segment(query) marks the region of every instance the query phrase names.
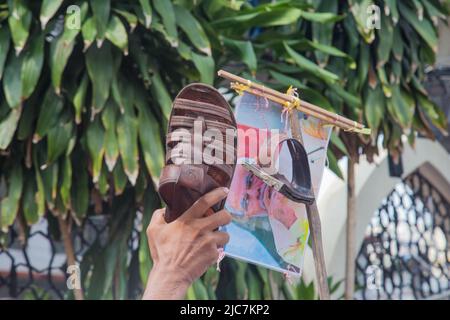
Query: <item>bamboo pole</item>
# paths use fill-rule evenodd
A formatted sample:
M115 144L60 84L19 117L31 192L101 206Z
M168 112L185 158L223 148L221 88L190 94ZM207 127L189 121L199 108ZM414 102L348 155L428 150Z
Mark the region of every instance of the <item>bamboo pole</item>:
M300 101L300 105L303 109L305 113L309 114L314 111L316 114L320 114L327 118L329 122L338 126L345 125L352 128L363 129L364 127L363 125L354 121L321 108L313 104L300 100L296 97L291 95L285 94L272 89L235 75L223 70L218 70L218 76L249 86L249 87L260 91L264 93L278 98L284 101L287 101L295 104L296 100Z
M302 105L298 109L298 110L305 113L309 115L317 118L327 123L330 123L337 126L346 131L350 131L355 128L346 124L337 122L336 120L328 117L315 111L309 109L305 109ZM287 101L285 100L267 93L264 93L257 89L248 88L247 91L252 94L258 96L265 98L281 105L285 105L283 104ZM233 83L231 85L231 89L240 89Z

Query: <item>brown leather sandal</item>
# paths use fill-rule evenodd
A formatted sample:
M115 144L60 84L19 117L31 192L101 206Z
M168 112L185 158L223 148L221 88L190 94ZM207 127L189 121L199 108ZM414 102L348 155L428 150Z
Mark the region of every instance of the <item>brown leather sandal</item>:
M158 192L166 204L165 221L170 222L176 219L188 209L201 196L218 187L229 187L235 170L237 158L236 120L230 106L221 94L214 88L204 84L194 83L183 88L174 101L168 125L168 131L166 139L166 164L161 173ZM215 213L224 207L225 199L212 208ZM214 138L203 135L205 131L210 129ZM190 154L185 154L184 150L191 150ZM216 137L220 133L222 137Z

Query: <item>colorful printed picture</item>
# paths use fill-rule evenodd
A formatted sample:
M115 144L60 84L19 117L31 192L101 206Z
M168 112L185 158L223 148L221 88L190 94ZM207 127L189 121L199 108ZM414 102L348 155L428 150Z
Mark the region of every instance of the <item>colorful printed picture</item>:
M309 239L309 227L305 205L292 201L276 191L250 172L239 163L236 168L225 207L233 216L233 221L226 228L230 235L230 240L225 249L226 255L295 276L300 276L302 271L304 251ZM269 101L263 98L245 93L239 99L235 112L238 125L238 163L247 160L258 163L261 149L267 145L275 131L281 136L291 136L287 118L282 106ZM311 176L314 190L317 195L326 160L326 152L331 128L323 126L320 120L311 117L305 118L303 114L298 113L302 136L310 164ZM292 178L292 160L287 147L283 144L272 157L280 173L288 179Z

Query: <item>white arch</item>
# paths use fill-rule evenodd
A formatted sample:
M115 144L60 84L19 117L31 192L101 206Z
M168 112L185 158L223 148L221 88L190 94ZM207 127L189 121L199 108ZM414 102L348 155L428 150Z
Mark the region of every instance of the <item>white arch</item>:
M324 178L324 184L320 192L318 203L321 217L324 246L324 251L328 274L335 280L344 279L345 273L345 243L346 203L346 183L328 172ZM389 176L387 152L383 152L376 160L374 165L362 159L356 168L357 220L356 234L357 250L359 250L363 240L366 228L371 218L381 202L401 179ZM408 146L406 147L402 157L404 170L403 178L419 168L421 173L432 180L436 187L450 200L450 154L438 143L426 139L418 138L414 149ZM308 281L314 278L314 268L312 254L310 250L305 253L304 278Z

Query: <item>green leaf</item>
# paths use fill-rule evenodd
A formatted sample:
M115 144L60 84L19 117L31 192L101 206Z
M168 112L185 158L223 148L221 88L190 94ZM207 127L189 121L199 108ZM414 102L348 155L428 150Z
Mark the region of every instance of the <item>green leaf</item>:
M204 31L201 25L187 9L179 5L175 5L174 10L177 24L179 25L181 29L185 32L189 39L196 48L207 55L211 57L211 46L209 40Z
M133 32L136 27L138 23L138 19L137 19L136 15L133 14L127 11L118 9L113 9L114 11L115 12L125 18L128 23L130 26L130 32ZM150 0L146 0L144 1L148 1Z
M89 82L89 79L87 73L83 73L83 77L77 90L73 98L73 103L75 111L75 123L80 125L81 121L81 117L83 110L85 106L86 95Z
M63 73L66 66L69 58L72 53L75 43L75 39L80 30L74 29L70 29L66 26L64 30L63 34L53 41L50 46L50 62L52 83L55 89L57 94L59 94L61 89L61 82Z
M113 59L110 46L106 42L101 48L91 47L86 54L86 65L90 79L91 79L93 87L93 108L91 117L101 111L109 96L110 86L113 75Z
M128 55L128 37L127 32L122 22L116 15L112 16L110 20L105 34L106 38L112 42L112 43L123 51L125 55Z
M72 176L72 165L70 157L66 157L63 159L62 170L62 175L60 187L60 191L61 199L63 203L66 208L70 208L71 206L71 198Z
M331 150L332 149L328 149L327 152L328 166L331 171L337 175L340 179L344 179L343 176L342 172L338 165L338 163L336 157Z
M375 133L381 122L385 116L385 98L382 89L378 84L374 90L369 85L364 105L364 111L368 126L373 130L371 131Z
M23 99L26 99L33 93L37 83L41 74L44 58L44 38L43 34L41 34L32 38L30 45L29 43L30 48L24 54L22 65L21 73L22 91L22 95Z
M119 113L118 107L112 99L109 99L102 113L101 117L103 125L105 129L105 160L108 170L112 172L116 164L119 155L118 142L117 143L116 128L117 120ZM146 128L149 129L150 127Z
M134 186L136 182L139 172L139 156L137 143L138 129L138 123L137 119L129 115L125 115L119 118L117 126L117 134L119 147L119 151L123 162L125 172L131 184Z
M11 52L8 59L5 70L4 74L3 85L3 89L5 96L6 100L11 108L16 108L21 105L22 101L22 85L20 72L17 70L21 70L22 62L23 61L22 56L18 57L13 53Z
M7 57L10 45L10 33L7 27L3 26L4 27L0 27L0 80L2 79L5 62Z
M398 2L399 10L401 14L405 19L416 31L435 53L437 52L438 44L438 38L435 30L429 20L420 20L416 13L406 5L405 6L402 2Z
M206 56L192 52L191 55L192 60L196 68L199 72L200 74L200 78L201 82L212 85L214 80L215 72L215 65L214 60L211 56Z
M33 163L35 170L34 169L37 188L37 190L34 196L37 206L38 217L42 217L45 213L46 208L45 205L45 191L43 182L42 177L40 173L40 167L38 161L38 149L35 147L32 152L33 154Z
M145 20L145 27L149 29L152 21L152 9L150 4L150 0L139 0Z
M393 27L389 19L385 15L381 15L381 23L380 25L381 29L377 30L377 34L379 40L377 48L377 55L378 59L377 63L377 67L383 66L389 59L390 53L393 47L394 36L394 32Z
M167 41L174 47L178 47L178 35L174 10L172 3L172 1L168 0L153 0L153 6L157 12L158 12L162 19L163 24L168 36Z
M245 63L252 72L256 72L257 66L257 60L253 46L251 41L245 41L235 40L223 37L222 36L223 43L234 52L238 54L239 58Z
M338 148L341 152L347 156L349 156L349 155L344 143L343 142L339 137L333 130L332 132L330 138L334 146Z
M296 52L284 41L284 46L286 50L289 55L300 68L311 73L315 75L321 79L327 82L332 83L338 80L339 78L337 75L320 67L316 64L307 59L303 56Z
M22 168L20 164L16 164L11 170L9 176L8 193L7 197L3 198L0 202L0 224L2 232L6 232L9 230L7 228L12 225L16 217L19 207L19 202L22 194L23 184L23 177Z
M35 196L37 189L36 182L34 177L26 174L25 178L26 184L25 182L23 193L22 202L22 206L25 219L28 225L32 225L38 222L39 218L38 205L36 201Z
M126 186L127 182L127 177L124 171L122 160L119 158L113 170L113 178L114 182L115 194L117 196L122 194Z
M90 17L85 20L82 26L82 33L84 44L84 51L87 51L88 49L94 41L97 35L97 30L95 24L94 18Z
M139 138L144 158L144 160L148 170L155 182L159 179L160 171L164 164L164 149L160 139L160 126L150 111L146 103L140 99L136 102L139 109Z
M151 91L153 96L155 96L158 103L162 110L163 116L164 114L165 119L168 119L170 114L171 110L172 101L168 92L161 78L159 71L155 69L153 72L153 75L151 79L152 81Z
M36 130L33 138L33 142L37 142L41 139L47 135L48 131L56 125L59 119L59 115L63 108L63 101L61 97L55 94L53 90L49 89L44 97L43 102L41 106L39 116L37 122Z
M105 131L98 117L94 121L89 124L86 134L87 142L88 149L92 160L92 172L93 182L97 183L100 176L103 162L103 157L105 152L105 148L104 139Z
M97 43L100 47L103 42L108 24L110 15L110 0L91 0L90 3L97 32Z
M15 49L17 55L19 55L25 45L29 35L29 29L31 24L32 16L31 11L27 8L26 1L22 0L8 0L8 5L10 12L8 21L10 30L12 30L11 34Z
M399 86L393 86L392 91L392 97L387 100L387 107L389 112L394 118L397 122L402 128L410 128L415 109L415 101L404 91L399 88Z
M54 127L48 131L47 142L47 164L49 164L56 160L59 156L63 154L66 150L73 133L73 125L71 121L70 121L66 123L58 122L55 127Z
M43 0L42 2L40 14L41 29L44 30L48 22L54 15L57 11L63 2L63 0Z
M445 115L439 107L426 97L418 93L417 97L419 106L421 110L423 110L426 115L433 124L435 126L444 134L447 134L447 128L448 124Z
M21 107L13 109L12 109L7 117L0 122L0 150L4 150L8 148L8 147L11 142L17 127L17 125L21 115L22 109Z
M74 165L73 171L77 173L73 177L73 185L71 191L71 203L72 211L77 219L81 221L81 220L86 214L88 209L89 201L89 185L88 176L85 164L81 161L79 161L83 159L75 159L73 163Z

